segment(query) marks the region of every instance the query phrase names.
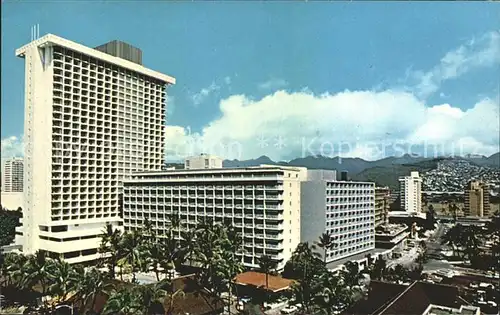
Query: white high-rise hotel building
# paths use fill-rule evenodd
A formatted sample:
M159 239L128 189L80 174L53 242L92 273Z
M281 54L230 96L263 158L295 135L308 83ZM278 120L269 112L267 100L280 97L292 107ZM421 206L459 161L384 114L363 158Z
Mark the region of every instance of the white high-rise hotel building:
M409 176L404 176L399 178L400 184L400 192L401 206L401 210L408 212L415 213L421 212L422 208L422 193L421 188L422 182L422 178L420 177L418 172L411 172Z
M2 192L23 192L23 158L13 158L5 161L2 171Z
M124 43L115 41L93 49L53 35L48 34L16 50L16 55L25 58L25 148L23 225L22 234L16 239L22 243L24 253L32 253L40 249L56 255L62 254L68 262L78 262L92 260L98 257L97 251L102 231L107 222L120 227L120 199L122 180L135 171L161 171L164 159L166 85L175 84L175 79L142 66L142 54L140 50Z

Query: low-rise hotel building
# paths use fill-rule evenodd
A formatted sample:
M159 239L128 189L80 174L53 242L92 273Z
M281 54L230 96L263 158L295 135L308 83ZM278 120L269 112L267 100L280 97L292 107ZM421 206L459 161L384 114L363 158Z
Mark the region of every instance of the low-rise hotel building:
M151 222L159 237L166 232L170 214L178 215L183 229L195 228L201 218L210 218L217 222L233 225L241 235L243 243L243 253L237 253L245 267L258 267L258 260L261 255L268 255L278 263L278 269L282 269L299 243L301 234L300 216L301 206L301 182L307 178L307 169L296 167L260 166L261 167L175 170L156 172L135 173L132 178L124 180L123 195L123 207L124 229L129 231L142 227L146 219Z

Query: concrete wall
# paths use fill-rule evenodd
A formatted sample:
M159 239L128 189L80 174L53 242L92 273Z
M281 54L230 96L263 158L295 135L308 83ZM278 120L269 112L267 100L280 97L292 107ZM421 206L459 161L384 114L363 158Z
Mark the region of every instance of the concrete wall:
M326 226L326 218L325 214L326 208L326 182L322 181L311 181L307 182L301 182L301 242L307 242L312 243L318 241L320 235L325 232Z

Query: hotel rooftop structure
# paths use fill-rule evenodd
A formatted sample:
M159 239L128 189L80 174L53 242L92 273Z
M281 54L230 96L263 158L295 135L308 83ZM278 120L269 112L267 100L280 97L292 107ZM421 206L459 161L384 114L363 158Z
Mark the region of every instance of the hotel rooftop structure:
M126 231L141 228L147 219L160 236L165 232L168 225L168 216L174 214L179 216L182 228L194 228L200 219L209 218L216 222L233 225L241 235L244 249L242 253L237 253L246 267L258 267L258 258L262 255L268 255L278 263L278 269L282 269L300 241L300 216L301 202L300 185L307 175L307 169L295 167L261 166L261 167L175 170L160 172L151 172L135 173L132 178L124 179L123 203L124 227Z
M164 160L166 97L166 87L175 83L175 78L149 69L142 65L142 51L122 42L114 41L95 48L91 48L54 35L48 34L16 50L16 56L25 59L25 138L23 227L17 231L16 242L22 244L24 253L33 253L40 249L55 255L62 255L68 262L82 262L96 259L102 231L107 222L118 228L122 223L120 199L122 181L134 172L161 170Z

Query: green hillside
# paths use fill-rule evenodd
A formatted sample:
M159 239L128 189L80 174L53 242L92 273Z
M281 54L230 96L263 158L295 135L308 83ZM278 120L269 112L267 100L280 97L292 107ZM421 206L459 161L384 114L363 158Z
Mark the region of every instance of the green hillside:
M409 175L411 171L417 171L421 173L437 168L438 162L442 160L442 157L437 159L427 160L419 162L408 164L385 166L380 166L369 168L353 176L353 179L363 181L368 181L375 182L377 186L389 186L393 190L399 190L399 177Z

